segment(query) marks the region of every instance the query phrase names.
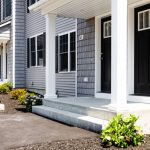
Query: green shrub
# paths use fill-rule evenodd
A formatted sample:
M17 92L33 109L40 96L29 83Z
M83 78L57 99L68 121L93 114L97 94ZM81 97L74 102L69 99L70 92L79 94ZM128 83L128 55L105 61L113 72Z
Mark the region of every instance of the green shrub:
M26 98L27 94L23 94L19 96L18 99L20 105L25 105Z
M30 95L27 96L25 104L26 104L26 108L27 112L32 112L32 106L41 105L42 105L42 98L39 96L35 96L35 93L34 96Z
M138 119L138 118L133 115L130 115L130 117L126 118L125 119L123 115L119 115L115 117L110 121L110 122L108 126L103 130L101 135L100 138L102 139L102 143L104 147L109 147L114 146L123 148L127 148L130 145L137 146L141 145L142 142L144 142L144 135L141 130L140 127L135 125L135 124Z
M14 90L10 92L10 96L12 99L19 100L19 98L19 97L23 97L21 98L20 98L21 100L27 93L28 92L24 89L17 89L15 90Z
M4 85L8 87L11 92L13 88L13 83L9 81L6 82L2 85Z
M7 85L3 84L1 85L0 86L0 94L8 94L10 91L9 87Z

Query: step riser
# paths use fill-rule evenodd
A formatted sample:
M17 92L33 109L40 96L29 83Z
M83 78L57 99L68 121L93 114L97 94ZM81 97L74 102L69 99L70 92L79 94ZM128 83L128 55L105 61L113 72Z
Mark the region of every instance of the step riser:
M102 125L95 124L91 122L87 121L81 120L74 118L66 116L65 115L54 112L53 112L46 110L36 107L33 107L32 110L32 112L41 116L47 117L47 118L55 120L69 125L74 125L72 126L81 128L98 133L102 130Z
M104 110L100 109L102 110L93 109L95 108L84 107L75 105L63 103L56 101L58 102L47 100L43 100L43 105L46 106L54 108L61 110L67 111L80 114L85 115L86 115L97 118L107 120L109 120L115 116L117 114L114 112L112 112Z

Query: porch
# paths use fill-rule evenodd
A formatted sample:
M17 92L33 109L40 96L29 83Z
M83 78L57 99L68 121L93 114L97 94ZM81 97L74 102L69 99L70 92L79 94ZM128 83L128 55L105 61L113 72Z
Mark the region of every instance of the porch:
M66 98L59 98L55 99L43 100L43 105L41 106L34 106L33 109L33 113L55 120L59 121L66 124L82 128L96 132L98 132L104 128L108 123L108 121L118 114L124 114L125 116L130 114L134 114L139 117L138 125L140 125L145 133L148 134L150 133L150 126L148 122L148 121L150 114L150 104L139 103L129 102L128 103L125 107L123 106L117 109L112 106L110 100L93 98L93 97L70 97Z
M139 31L138 24L140 21L134 24L135 9L150 3L149 0L85 0L41 0L28 9L35 11L40 11L46 18L46 89L45 99L43 103L43 106L33 107L33 112L44 116L53 119L79 127L81 127L89 130L98 131L104 127L112 117L120 113L127 114L131 113L140 116L139 124L142 126L147 134L149 129L147 119L150 114L150 104L144 104L144 102L149 103L149 97L145 95L138 96L140 95L133 96L135 93L135 75L134 56L135 48L134 41L135 35L134 30ZM100 99L92 98L85 98L81 97L77 98L57 98L56 92L55 61L55 57L56 51L55 47L56 21L56 16L86 19L95 18L95 52L95 64L94 83L95 97ZM102 73L102 68L103 56L105 51L102 46L102 38L107 39L109 44L108 49L110 53L109 54L108 63L110 63L109 70L109 83L105 83L110 86L104 90L102 86L103 79L101 76L106 73ZM77 37L77 42L84 40L84 30L82 35L79 31ZM101 23L102 19L111 16L111 21L109 20ZM106 31L101 29L101 25L106 25ZM138 18L138 12L136 12L136 18ZM139 103L135 103L132 101L139 101ZM84 80L88 82L88 77ZM142 61L138 60L138 64ZM147 30L150 27L149 24ZM145 84L148 84L147 80ZM140 45L138 48L143 46Z

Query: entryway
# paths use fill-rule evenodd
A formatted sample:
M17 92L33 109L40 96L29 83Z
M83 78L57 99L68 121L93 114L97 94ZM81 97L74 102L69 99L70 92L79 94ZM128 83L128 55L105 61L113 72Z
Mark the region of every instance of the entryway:
M101 92L104 93L111 93L111 17L109 16L110 17L102 18L101 21Z
M135 50L135 56L134 54L135 59L135 63L134 69L135 67L134 74L135 79L134 82L134 90L135 94L140 95L150 95L150 4L144 6L136 8L135 11Z

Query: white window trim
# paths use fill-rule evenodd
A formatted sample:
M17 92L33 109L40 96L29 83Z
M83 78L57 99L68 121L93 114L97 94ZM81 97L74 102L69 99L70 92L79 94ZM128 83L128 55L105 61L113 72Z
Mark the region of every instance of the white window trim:
M106 20L103 24L103 37L104 39L109 38L111 38L111 35L107 35L106 37L105 28L105 24L111 23L111 20L107 21Z
M138 31L142 31L150 29L150 9L148 9L138 12ZM149 12L149 27L146 27L145 29L144 25L142 29L140 29L140 14L143 14L143 17L145 12ZM143 18L143 25L144 23L144 16Z
M72 30L58 34L58 73L62 74L60 73L64 74L62 73L71 73L76 72L77 67L75 70L76 71L71 71L70 60L70 34L74 32L77 34L76 30ZM60 71L60 36L66 35L67 33L68 35L68 70L66 71ZM76 43L77 45L77 40L75 41ZM78 49L75 49L75 53L76 51Z
M30 64L29 68L38 68L42 67L41 68L46 66L40 66L36 65L38 64L37 60L38 62L37 55L37 37L45 33L43 32L41 33L39 33L35 35L29 37L29 39L34 38L35 38L35 52L36 62L35 66L31 66L31 60L32 62L31 55L31 48L29 51L30 59L29 66ZM29 44L30 44L31 47L31 39Z

